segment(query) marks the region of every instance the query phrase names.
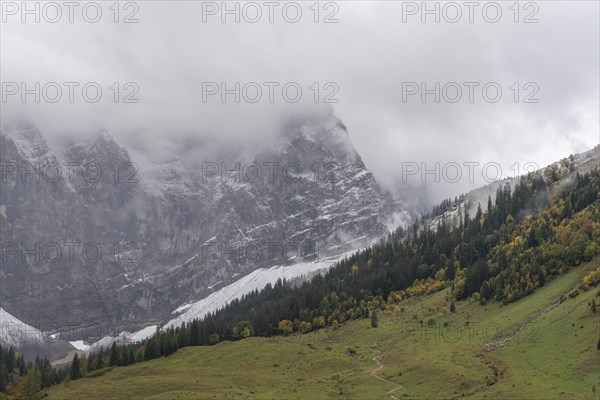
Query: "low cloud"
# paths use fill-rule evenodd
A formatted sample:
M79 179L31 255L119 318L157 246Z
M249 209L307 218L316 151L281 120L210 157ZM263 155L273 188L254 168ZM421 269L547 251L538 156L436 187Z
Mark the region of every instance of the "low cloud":
M2 103L2 123L25 119L37 125L54 145L89 139L101 129L109 129L122 143L148 162L162 162L179 154L184 148L198 148L203 157L222 157L230 150L239 153L268 146L288 116L330 106L348 127L350 138L370 169L386 188L403 190L402 170L408 162L435 168L435 163L499 163L505 177L528 162L542 166L571 153L585 151L599 142L599 4L595 2L538 2L537 23L521 23L533 10L522 8L517 24L507 2L502 4L502 19L497 23L486 22L477 11L471 24L463 7L463 18L458 23L434 22L431 16L422 24L420 14L402 16L407 2L337 2L332 9L320 3L319 24L309 3L300 3L304 15L298 23L289 23L275 12L273 24L265 20L235 23L232 16L223 24L219 14L202 16L202 2L138 2L137 24L114 23L112 11L105 6L102 21L93 24L77 18L73 23L21 22L18 13L2 23L1 82L47 83L96 82L103 90L102 99L95 104L83 100L35 103L30 95L24 104L12 97ZM486 182L482 176L471 182L466 178L453 183L414 176L411 183L423 183L434 201L461 193ZM263 89L261 101L251 103L230 93L222 104L219 93L202 100L206 82L225 83L227 90L254 82ZM407 82L432 88L455 82L463 89L463 97L455 103L428 94L422 103L420 93L406 97ZM502 89L502 98L495 103L484 100L481 88L492 81ZM290 82L302 88L302 98L296 103L286 100L280 89ZM473 103L468 101L465 82L479 82ZM269 102L266 82L278 82L273 103ZM123 103L136 87L124 87L129 82L136 84L138 103ZM332 15L339 23L322 23L323 19ZM117 104L113 101L115 81L119 89ZM529 94L538 103L524 103ZM120 19L133 10L121 9ZM516 84L520 91L515 104ZM253 96L251 84L246 95ZM336 102L324 104L325 97Z

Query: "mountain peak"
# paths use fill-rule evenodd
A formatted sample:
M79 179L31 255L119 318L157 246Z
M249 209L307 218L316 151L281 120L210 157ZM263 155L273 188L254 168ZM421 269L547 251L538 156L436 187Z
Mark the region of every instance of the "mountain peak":
M111 132L107 130L102 130L97 136L97 137L88 144L88 149L92 150L97 149L103 149L121 152L122 151L126 152L125 148L119 144L119 143Z
M63 153L68 158L74 158L85 160L91 160L102 163L106 162L112 165L113 161L130 162L130 157L128 151L119 143L110 131L106 130L102 130L94 139L85 143L78 143L65 149Z
M34 159L44 157L50 150L45 139L43 137L37 128L28 126L30 127L17 127L0 131L0 136L11 141L25 159Z

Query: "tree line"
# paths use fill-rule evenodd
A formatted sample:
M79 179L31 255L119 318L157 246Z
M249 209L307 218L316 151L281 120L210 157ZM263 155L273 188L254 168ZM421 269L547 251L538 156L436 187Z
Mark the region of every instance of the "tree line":
M425 221L416 223L407 229L400 228L379 243L342 260L325 274L298 285L282 280L233 301L223 308L204 317L164 331L158 330L153 337L135 346L140 359L146 360L167 355L182 347L201 345L212 345L224 340L237 340L250 336L288 335L294 332L306 333L329 326L334 328L351 319L372 317L376 312L407 297L426 294L450 286L454 297L459 301L473 296L482 303L489 301L511 302L531 293L556 276L600 254L600 176L598 168L582 176L570 169L549 169L522 177L513 186L506 184L498 187L494 201L489 196L485 212L479 204L473 217L469 214L467 201L462 195L452 207L446 202L436 211L460 210L455 219L441 219L436 227ZM457 306L452 301L451 312Z

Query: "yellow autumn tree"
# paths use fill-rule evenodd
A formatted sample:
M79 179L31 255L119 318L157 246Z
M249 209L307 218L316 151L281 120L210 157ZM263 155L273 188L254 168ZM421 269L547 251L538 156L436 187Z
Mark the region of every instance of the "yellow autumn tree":
M281 320L278 324L278 328L283 334L287 336L293 332L293 325L292 321L288 320Z

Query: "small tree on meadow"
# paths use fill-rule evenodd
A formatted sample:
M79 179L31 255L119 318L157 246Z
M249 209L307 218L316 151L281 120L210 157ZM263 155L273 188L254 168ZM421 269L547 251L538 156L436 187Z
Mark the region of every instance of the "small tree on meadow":
M287 336L293 332L293 325L292 321L287 320L283 320L278 323L278 328L283 334Z
M370 324L372 328L376 328L378 325L378 319L376 311L373 310L371 313L370 320Z

